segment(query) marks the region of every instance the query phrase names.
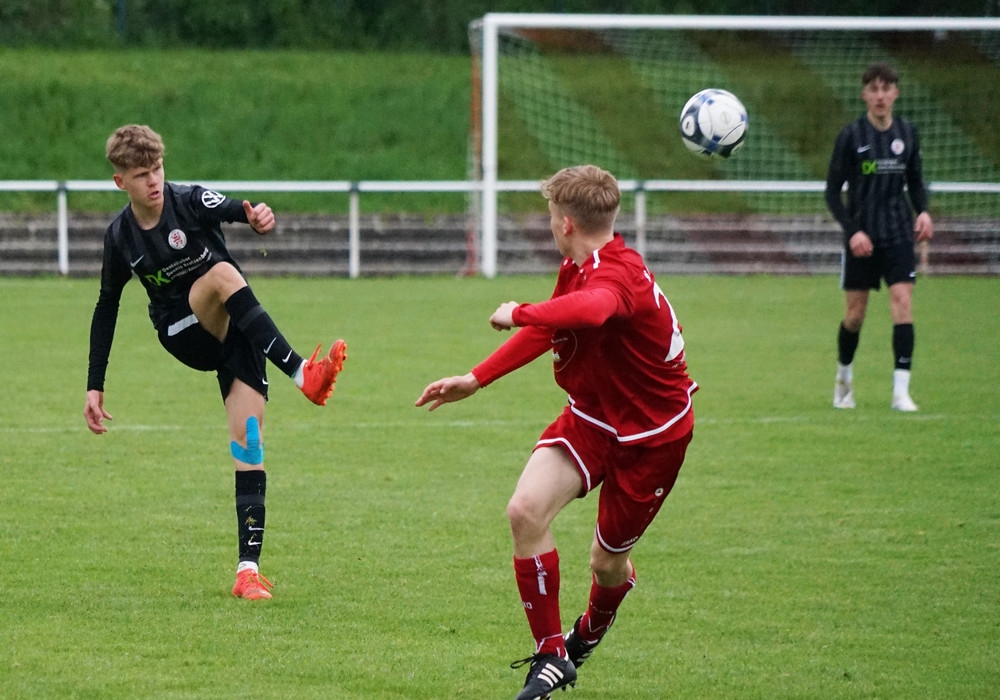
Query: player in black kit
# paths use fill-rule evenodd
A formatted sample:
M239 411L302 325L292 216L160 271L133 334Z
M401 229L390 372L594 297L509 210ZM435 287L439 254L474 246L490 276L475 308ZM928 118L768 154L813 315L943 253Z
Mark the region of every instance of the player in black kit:
M919 135L914 124L893 115L893 105L899 94L897 71L890 66L879 62L868 67L862 75L862 97L867 106L867 114L843 128L836 140L827 175L825 194L828 207L845 232L841 284L845 293L846 311L838 333L838 365L833 402L835 408L855 408L852 365L871 289L879 290L882 278L888 287L893 330L892 341L895 363L891 409L912 412L918 409L908 393L914 343L912 296L916 275L915 241L929 240L933 235L933 223L928 211L928 199L923 180ZM841 194L844 183L848 184L846 206Z
M265 204L234 200L200 186L183 186L165 182L163 166L164 145L160 136L147 126L129 125L118 128L107 141L107 158L114 167L114 182L129 195L129 203L112 221L105 234L100 293L92 318L85 416L89 429L99 435L108 431L103 420L113 418L104 408L104 384L123 288L134 274L148 293L150 317L164 348L182 363L197 370L216 372L227 416L235 469L235 491L239 546L239 560L233 594L249 600L270 598L271 584L258 571L265 520L266 475L264 469L262 432L264 409L267 396L266 359L288 375L312 402L324 406L346 357L345 341L338 340L322 358L319 346L308 361L294 351L257 300L227 249L220 222L247 222L255 232L263 236L275 226L273 211Z

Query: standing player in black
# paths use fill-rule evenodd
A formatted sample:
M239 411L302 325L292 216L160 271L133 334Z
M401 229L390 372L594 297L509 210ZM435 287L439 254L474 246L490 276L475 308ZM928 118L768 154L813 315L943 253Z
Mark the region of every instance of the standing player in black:
M289 376L312 402L324 406L346 357L345 341L337 340L327 356L319 358L319 346L307 362L293 350L257 300L227 249L220 222L247 222L256 233L264 235L276 225L273 212L266 204L235 200L198 186L183 186L165 182L163 166L164 145L160 136L147 126L129 125L117 129L107 141L107 158L114 167L114 181L130 200L106 230L100 293L92 319L85 418L91 431L99 435L108 431L103 420L113 418L104 408L104 383L123 287L135 274L149 295L149 314L164 349L183 363L200 371L216 371L226 411L235 468L235 491L239 546L239 561L233 595L251 600L270 598L271 585L258 571L265 520L266 475L264 470L262 428L267 391L266 358Z
M867 106L867 114L844 127L837 137L829 167L825 192L827 205L845 233L841 285L845 292L846 312L838 333L838 365L833 402L835 408L855 408L852 364L866 312L870 289L878 290L882 278L888 287L893 330L892 342L895 362L891 408L909 413L918 409L908 393L914 343L912 296L916 275L915 241L929 240L933 235L933 223L928 211L928 199L923 180L919 136L916 127L906 120L893 116L893 105L899 94L897 71L882 62L869 66L862 75L862 97ZM848 185L846 206L841 194L844 183Z

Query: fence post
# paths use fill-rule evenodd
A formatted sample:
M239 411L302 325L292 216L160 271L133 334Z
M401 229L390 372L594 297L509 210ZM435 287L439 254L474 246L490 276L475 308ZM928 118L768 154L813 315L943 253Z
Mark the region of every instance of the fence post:
M646 201L646 194L643 182L638 180L634 194L635 206L636 251L645 258L646 252L646 224L647 220Z
M351 184L349 194L349 277L356 280L360 275L360 188L357 182Z
M482 192L480 261L483 277L494 278L497 273L498 247L498 161L497 156L498 134L498 29L494 18L489 13L483 19L482 58L482 114L483 118L481 154L482 173Z
M58 272L63 275L68 275L69 271L69 253L67 187L65 181L60 181L57 185L57 236L58 258Z

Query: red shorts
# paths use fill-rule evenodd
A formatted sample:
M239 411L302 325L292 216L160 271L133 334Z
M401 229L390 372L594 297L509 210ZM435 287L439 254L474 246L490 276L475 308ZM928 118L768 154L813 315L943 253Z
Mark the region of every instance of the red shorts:
M612 553L622 553L631 549L651 523L675 483L693 432L677 440L653 447L620 443L614 435L579 418L567 406L560 417L542 433L534 449L558 446L565 450L575 464L583 480L582 497L603 483L599 497L596 536L601 547Z

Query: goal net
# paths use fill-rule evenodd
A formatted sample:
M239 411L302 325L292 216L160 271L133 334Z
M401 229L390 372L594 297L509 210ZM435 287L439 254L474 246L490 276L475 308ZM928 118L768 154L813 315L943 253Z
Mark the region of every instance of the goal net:
M822 191L834 139L844 125L864 113L860 76L867 64L884 60L900 70L900 94L894 112L916 124L921 135L925 181L931 188L931 211L938 227L930 258L935 272L1000 273L1000 133L993 118L1000 100L1000 20L969 18L851 18L489 14L469 26L474 66L470 160L474 178L480 180L481 270L489 277L525 255L539 255L539 270L552 262L538 249L551 248L546 220L539 224L529 213L544 211L536 183L560 167L595 162L617 175L625 194L619 228L636 239L658 270L831 272L839 268L840 231L826 209ZM748 108L750 126L744 147L730 159L705 159L690 153L679 138L679 111L691 95L709 86L734 92Z

